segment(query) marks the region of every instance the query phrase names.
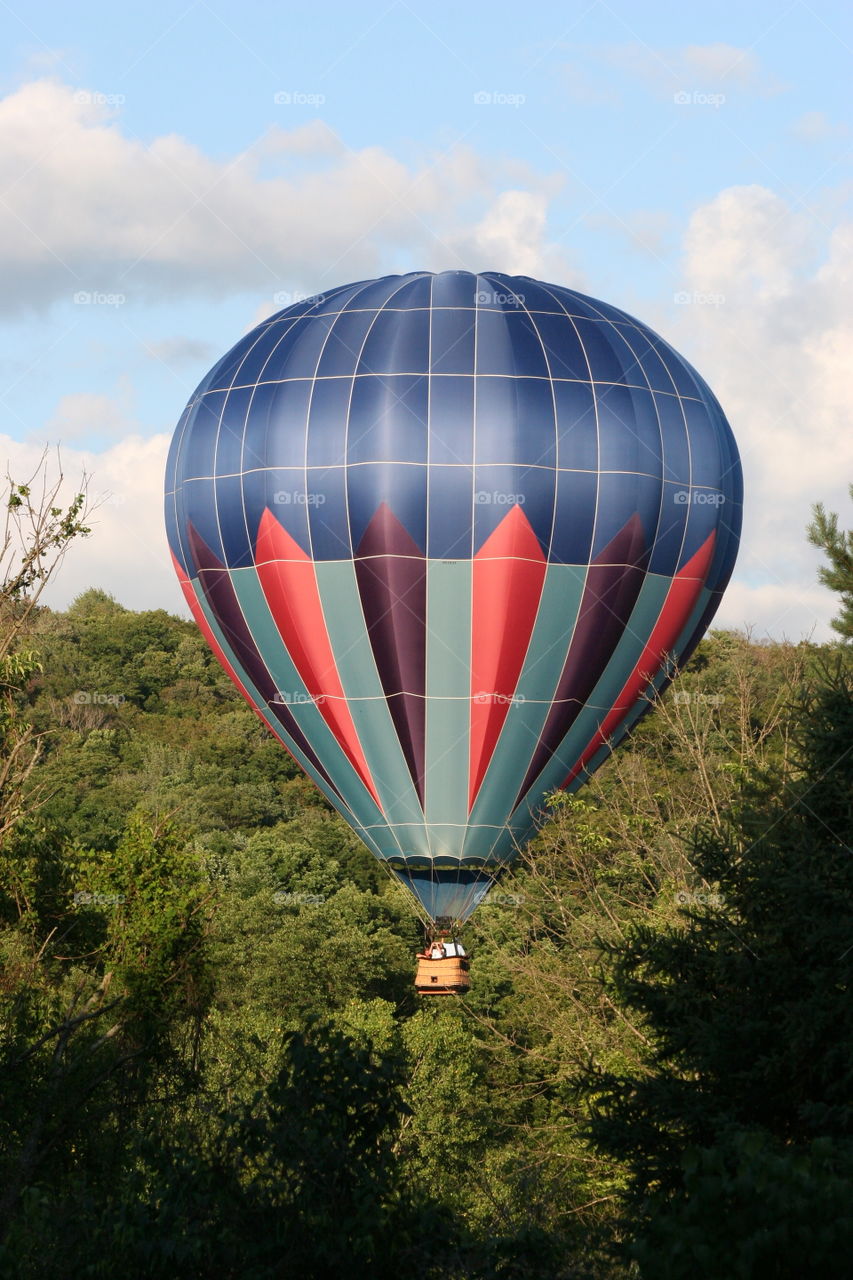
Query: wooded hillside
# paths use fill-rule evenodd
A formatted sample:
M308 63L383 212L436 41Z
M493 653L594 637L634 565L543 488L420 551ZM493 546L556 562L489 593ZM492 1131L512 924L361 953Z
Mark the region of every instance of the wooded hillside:
M63 613L39 607L27 622L25 660L5 669L3 813L8 816L0 857L0 1016L3 1092L0 1116L0 1271L5 1276L372 1277L742 1277L825 1275L853 1248L853 1021L851 1017L853 726L849 645L758 644L741 634L714 631L636 734L578 796L554 795L539 837L466 928L474 981L469 998L419 1002L411 983L421 927L409 903L237 695L193 625L160 611L136 614L94 589Z

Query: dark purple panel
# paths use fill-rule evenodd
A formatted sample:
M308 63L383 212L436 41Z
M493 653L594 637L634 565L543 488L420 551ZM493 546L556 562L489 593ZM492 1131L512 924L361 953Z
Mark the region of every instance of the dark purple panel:
M536 750L515 803L517 805L559 746L600 678L622 635L635 604L646 573L648 551L640 517L635 513L590 565L579 612L561 677Z
M228 644L241 667L264 700L265 704L334 793L345 803L309 744L289 708L281 702L280 695L253 640L231 582L229 572L213 553L189 521L187 531L189 545L205 598Z
M404 755L420 800L423 805L425 739L426 595L426 562L421 550L384 501L372 517L357 547L355 569L365 619L381 682Z

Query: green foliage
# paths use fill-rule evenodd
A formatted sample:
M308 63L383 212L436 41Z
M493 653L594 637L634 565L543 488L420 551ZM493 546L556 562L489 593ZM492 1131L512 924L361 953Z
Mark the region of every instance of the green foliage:
M205 960L205 894L199 868L185 842L170 830L156 832L134 817L113 856L102 861L78 851L71 859L68 879L47 883L48 911L37 900L29 917L0 932L3 980L0 986L0 1065L4 1086L0 1100L0 1219L10 1232L12 1258L29 1249L31 1214L53 1216L73 1185L85 1185L89 1196L100 1196L120 1173L128 1157L128 1136L165 1085L172 1096L189 1097L198 1082L196 1054L199 1022L209 998L209 975ZM58 1238L54 1266L59 1268L63 1245ZM52 919L49 930L41 924L45 913Z
M487 1091L488 1069L487 1056L454 1006L435 1001L421 1009L403 1026L402 1041L408 1061L406 1097L410 1108L409 1122L401 1139L404 1150L410 1154L418 1177L451 1207L466 1199L465 1182L480 1164L494 1130L495 1116Z
M633 1249L642 1274L665 1280L702 1276L704 1280L750 1280L761 1275L798 1280L805 1276L836 1275L850 1253L853 1230L850 1190L853 1179L853 1144L826 1137L795 1146L772 1140L766 1132L744 1130L722 1133L711 1148L689 1149L683 1156L683 1192L659 1213L650 1215L648 1225Z
M17 535L18 551L16 559L7 565L2 591L3 601L19 602L32 594L52 573L58 557L75 538L88 536L91 531L86 524L86 493L76 493L66 508L54 503L61 481L56 483L52 491L39 491L34 482L39 477L35 475L29 484L20 484L7 477L6 509L7 513L5 546L9 546L13 539L9 536L13 529Z
M420 926L405 897L238 697L194 626L159 611L136 613L91 590L64 613L36 609L8 653L6 757L22 733L24 763L13 785L14 814L0 851L0 1273L25 1280L38 1275L222 1277L456 1275L462 1280L614 1280L629 1275L769 1275L780 1253L801 1264L808 1220L822 1272L829 1272L847 1233L849 1063L848 958L826 959L845 945L846 835L835 850L821 825L849 830L849 776L833 763L851 723L841 684L789 712L791 689L819 672L824 653L815 646L754 645L747 636L712 632L676 685L582 794L554 796L539 837L466 928L474 986L466 1000L419 1000L411 986ZM586 1062L598 1127L593 1147L576 1079ZM795 764L792 729L807 722L810 733ZM731 1239L714 1242L720 1218L731 1224Z
M168 1003L176 1001L182 1006L194 1007L203 999L204 981L197 962L205 941L209 895L197 853L168 823L154 832L140 815L132 815L115 850L79 852L73 862L76 885L73 902L82 917L92 912L99 922L104 960L126 998L126 1009L153 1030L169 1024ZM93 931L83 930L88 950Z
M129 814L140 805L155 820L172 813L198 833L238 829L248 832L290 816L301 804L303 784L291 759L265 731L225 677L196 628L161 611L138 614L123 609L102 592L86 592L64 616L43 611L35 627L45 673L30 682L31 717L38 730L49 734L38 781L46 793L41 818L69 839L97 849L114 848ZM293 780L293 792L281 785Z
M853 530L844 531L839 528L837 513L827 513L822 504L818 503L813 508L813 519L807 530L808 539L811 544L823 550L829 563L819 568L818 575L821 583L839 595L841 602L841 611L831 624L844 640L853 640ZM848 491L853 499L853 484Z
M292 1034L284 1039L272 1079L248 1100L206 1116L181 1120L168 1135L146 1125L134 1136L134 1161L99 1198L85 1182L75 1182L58 1221L43 1196L30 1197L0 1259L8 1277L40 1275L43 1257L61 1257L65 1274L112 1277L119 1265L124 1274L153 1277L218 1277L263 1280L292 1272L330 1280L353 1270L390 1278L406 1272L423 1277L434 1276L452 1239L452 1224L423 1191L415 1198L400 1191L393 1145L403 1108L399 1061L380 1060L332 1028L317 1026L309 1034Z
M699 830L693 849L694 870L714 891L686 905L683 921L662 928L635 923L623 939L608 944L614 999L640 1017L652 1049L638 1071L591 1073L584 1086L593 1103L591 1134L599 1147L625 1162L630 1174L627 1201L638 1243L634 1255L645 1260L648 1275L663 1274L652 1262L663 1242L681 1242L665 1274L684 1277L704 1268L712 1253L722 1260L707 1275L755 1274L798 1275L814 1270L810 1239L819 1237L825 1260L853 1249L853 1217L838 1214L838 1187L850 1172L853 1153L853 948L850 944L849 905L853 898L853 673L847 663L830 671L796 708L798 759L788 776L758 777L724 831ZM772 1176L783 1189L769 1207L759 1190ZM773 1204L785 1206L785 1224L768 1234ZM736 1270L733 1258L759 1258L758 1271ZM809 1191L810 1169L828 1194L823 1198Z

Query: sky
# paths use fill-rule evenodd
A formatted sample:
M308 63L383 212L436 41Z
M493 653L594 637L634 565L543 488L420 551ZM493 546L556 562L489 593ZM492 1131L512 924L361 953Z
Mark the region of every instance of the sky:
M851 218L853 7L839 3L534 2L242 3L0 3L0 456L18 479L34 470L46 445L72 487L84 471L96 506L89 540L72 547L45 600L59 608L93 585L130 607L186 612L168 558L162 519L163 470L171 432L193 390L213 362L262 318L303 297L355 279L417 269L498 270L574 287L629 311L658 331L695 365L720 398L742 451L746 494L741 556L715 624L750 629L755 639L828 639L836 600L816 579L821 556L804 538L812 504L819 501L849 524L853 455L848 386L853 373L853 222Z

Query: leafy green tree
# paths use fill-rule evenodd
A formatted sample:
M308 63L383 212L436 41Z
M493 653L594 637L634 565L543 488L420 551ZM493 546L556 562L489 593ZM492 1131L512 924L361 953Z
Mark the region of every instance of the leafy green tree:
M54 926L40 940L31 920L0 933L4 980L0 987L0 1236L15 1240L35 1190L47 1206L63 1202L66 1182L83 1182L92 1195L116 1178L126 1159L127 1126L164 1084L173 1098L191 1098L198 1079L196 1052L199 1025L209 994L209 973L205 962L206 888L193 852L173 830L152 830L135 818L109 860L69 850L65 915L54 908Z
M840 530L837 513L827 513L823 505L819 503L813 507L813 519L808 527L807 534L810 543L824 551L829 564L818 569L818 576L822 584L839 594L841 601L841 611L830 625L846 640L853 640L853 531ZM853 499L853 484L849 494Z
M593 1103L590 1131L595 1144L628 1167L627 1226L643 1275L673 1279L701 1274L709 1278L830 1274L853 1250L853 1216L840 1190L853 1174L853 948L849 910L853 891L853 670L841 663L795 708L799 768L786 778L764 777L753 786L726 830L699 831L693 853L694 867L711 892L693 895L681 924L659 928L636 923L622 940L609 943L612 996L619 1006L642 1019L652 1046L649 1061L638 1070L593 1072L583 1086Z
M362 889L343 874L334 852L348 847L352 837L338 816L308 809L299 817L251 837L217 860L217 871L222 889L212 942L213 953L223 968L217 995L218 1008L236 1013L243 1028L259 1015L258 1030L271 1018L296 1030L311 1016L327 1016L357 996L389 999L396 1004L410 997L416 932L400 892Z
M490 1104L487 1088L486 1053L454 1006L434 1001L426 1003L405 1025L402 1036L409 1062L406 1091L409 1113L401 1138L405 1150L410 1151L414 1175L435 1188L436 1194L458 1208L470 1201L472 1189L479 1183L479 1172L499 1109Z
M32 476L23 485L8 475L2 501L3 521L0 530L0 846L26 812L24 793L41 749L41 739L23 710L23 694L29 681L42 669L38 653L31 645L32 623L42 591L56 571L68 547L75 539L87 536L85 487L64 507L59 496L63 483L62 475L50 480L44 454ZM30 792L30 809L35 800Z
M386 1053L382 1058L330 1026L318 1024L304 1033L293 1033L280 1040L270 1079L248 1099L175 1113L166 1127L162 1104L151 1119L132 1130L125 1142L133 1156L99 1192L72 1180L66 1203L52 1207L37 1195L25 1207L26 1234L20 1232L0 1256L4 1275L16 1280L59 1273L108 1280L117 1273L166 1280L205 1280L213 1274L228 1280L270 1280L295 1273L309 1280L334 1280L349 1273L391 1280L404 1273L422 1280L435 1280L460 1260L452 1220L431 1199L429 1187L421 1184L411 1192L401 1186L394 1146L405 1106L401 1098L402 1058Z

